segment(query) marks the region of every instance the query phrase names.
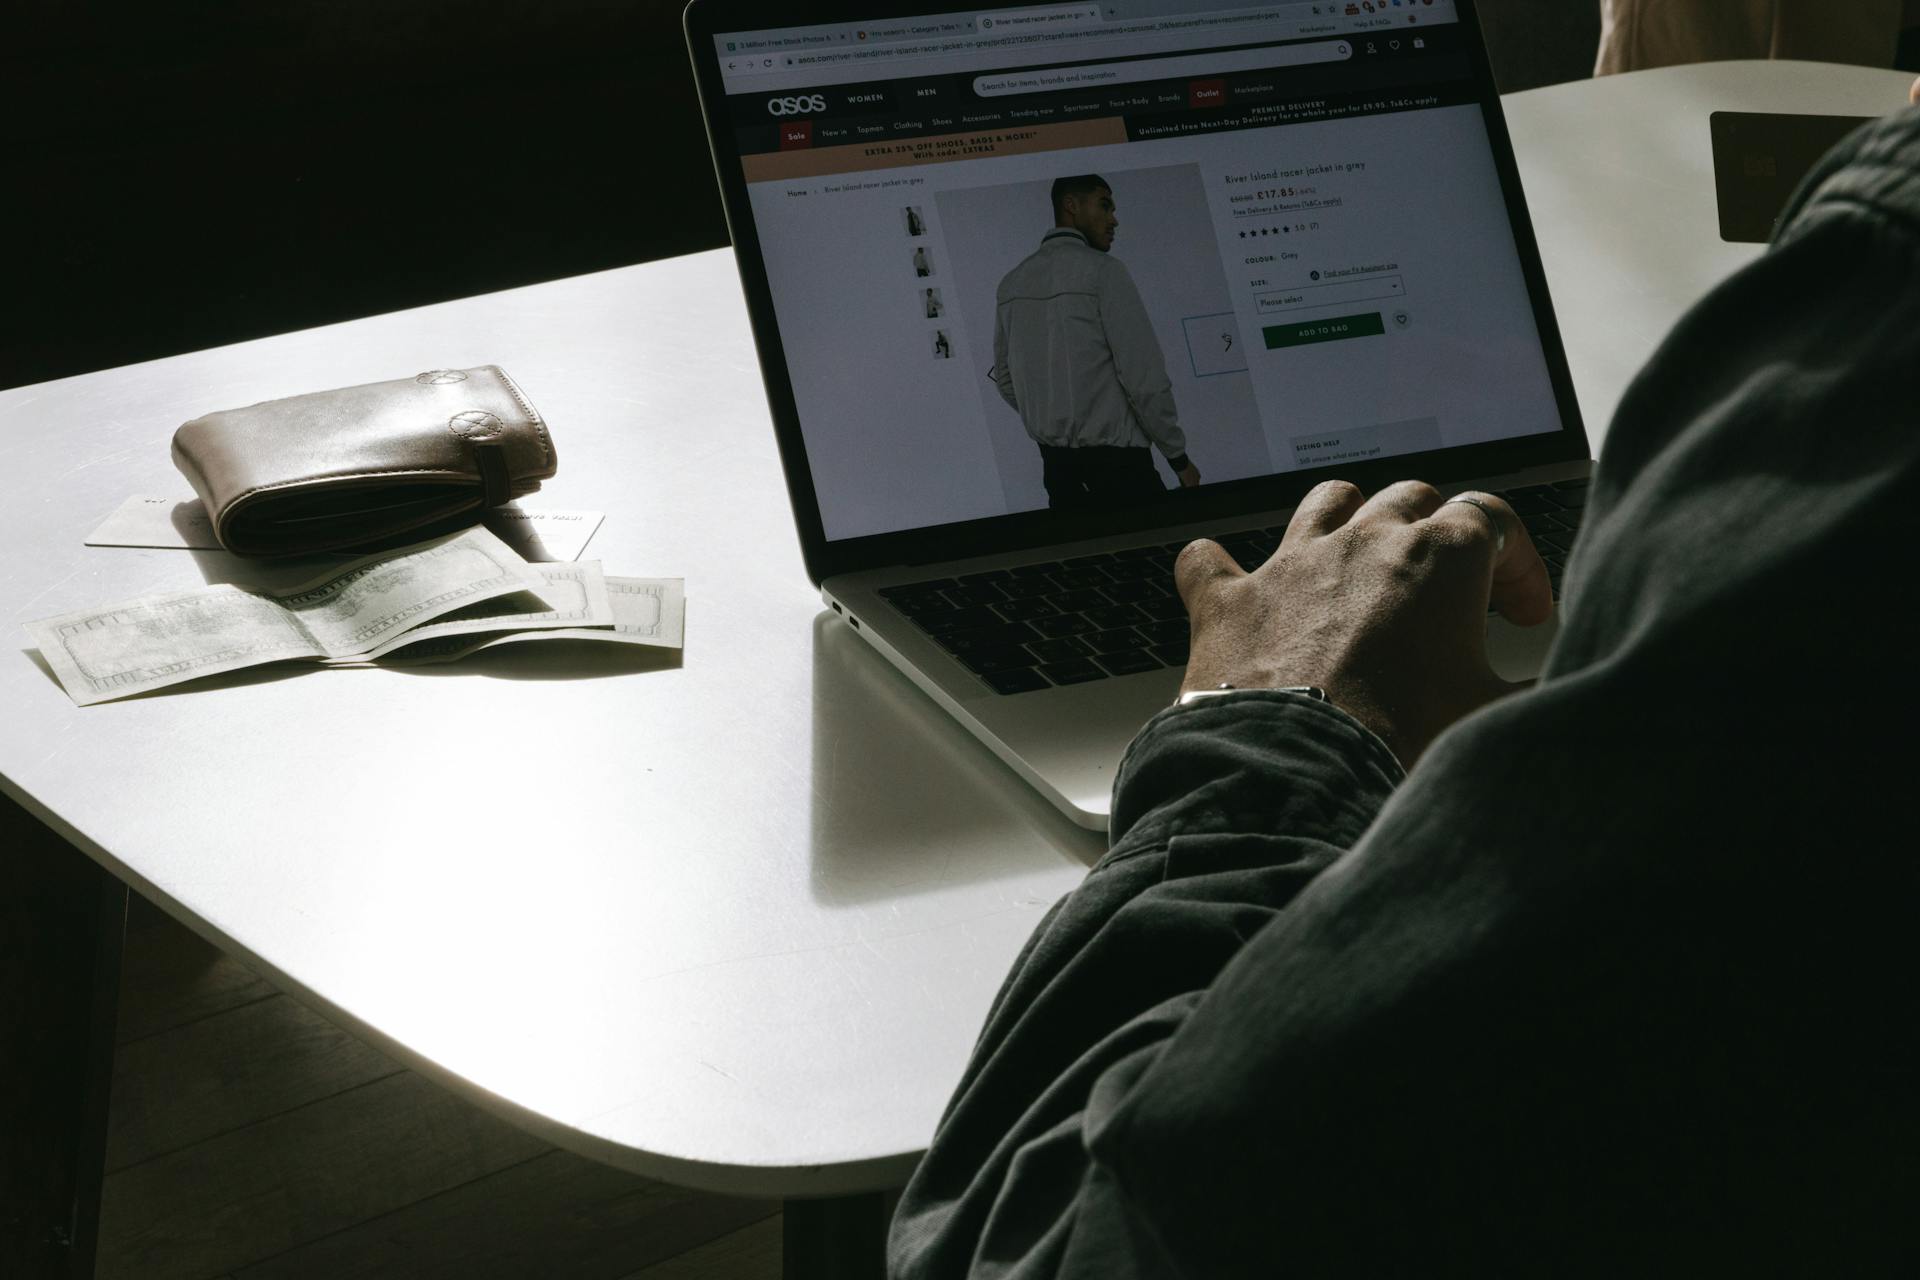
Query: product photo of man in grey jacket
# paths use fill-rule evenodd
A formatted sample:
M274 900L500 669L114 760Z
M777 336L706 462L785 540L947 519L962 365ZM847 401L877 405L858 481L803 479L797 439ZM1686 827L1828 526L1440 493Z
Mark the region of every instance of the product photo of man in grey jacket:
M1054 222L1037 250L1004 276L997 289L993 381L1039 448L1051 508L1083 508L1145 500L1166 490L1151 456L1157 448L1183 489L1197 486L1201 477L1186 448L1163 355L1141 296L1124 264L1110 255L1119 220L1113 190L1099 175L1057 179L1050 190Z

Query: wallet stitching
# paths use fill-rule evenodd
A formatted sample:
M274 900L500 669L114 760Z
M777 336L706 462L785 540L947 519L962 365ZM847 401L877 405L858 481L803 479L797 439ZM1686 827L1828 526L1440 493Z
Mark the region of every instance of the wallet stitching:
M543 466L549 467L553 466L552 451L545 423L539 413L534 409L521 392L516 383L499 366L488 366L501 380L532 424L536 431L543 449Z

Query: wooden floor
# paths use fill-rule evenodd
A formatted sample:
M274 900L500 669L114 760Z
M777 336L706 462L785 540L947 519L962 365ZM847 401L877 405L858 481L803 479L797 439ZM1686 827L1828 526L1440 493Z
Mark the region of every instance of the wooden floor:
M691 1280L772 1280L780 1275L782 1222L778 1202L734 1200L674 1189L559 1151L478 1110L335 1028L134 896L126 940L98 1269L101 1280L335 1280L370 1278Z

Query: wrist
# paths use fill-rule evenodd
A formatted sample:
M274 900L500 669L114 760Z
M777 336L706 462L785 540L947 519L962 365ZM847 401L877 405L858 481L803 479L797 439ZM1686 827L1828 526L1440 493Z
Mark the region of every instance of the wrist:
M1183 452L1177 455L1169 456L1167 460L1170 468L1177 473L1187 470L1192 464L1190 458Z
M1217 832L1244 835L1253 826L1294 836L1311 834L1346 848L1355 841L1405 774L1388 748L1362 724L1329 703L1268 689L1238 689L1225 696L1169 707L1150 719L1131 744L1116 776L1110 832L1115 853L1174 836Z
M1366 683L1352 679L1333 679L1322 685L1294 684L1277 675L1255 673L1224 680L1208 675L1197 676L1190 665L1189 675L1173 705L1184 706L1234 694L1267 693L1290 693L1326 704L1365 728L1382 742L1397 759L1410 764L1395 722Z

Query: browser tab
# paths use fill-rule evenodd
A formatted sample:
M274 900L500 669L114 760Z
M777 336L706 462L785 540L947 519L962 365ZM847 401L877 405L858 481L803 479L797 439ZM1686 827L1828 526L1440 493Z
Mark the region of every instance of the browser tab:
M1023 32L1039 29L1059 29L1077 24L1097 24L1103 19L1099 4L1076 4L1033 8L993 11L979 14L979 26L982 31L1004 31Z
M928 15L896 20L879 20L857 25L853 30L854 42L873 44L895 41L919 41L968 36L978 32L979 26L975 17L967 14Z

